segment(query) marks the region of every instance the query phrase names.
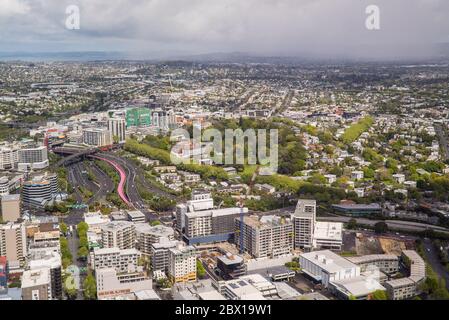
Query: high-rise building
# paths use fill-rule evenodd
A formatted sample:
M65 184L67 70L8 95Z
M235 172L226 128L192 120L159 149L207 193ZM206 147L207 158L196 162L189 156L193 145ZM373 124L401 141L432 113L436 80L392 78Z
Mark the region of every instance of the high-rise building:
M293 248L293 225L290 219L274 216L265 216L259 219L257 216L245 216L243 222L243 230L240 230L240 218L235 219L235 227L239 234L243 231L243 250L247 252L256 258L262 258L267 257L274 258L283 255L289 254ZM237 245L240 249L240 235L236 240Z
M56 174L44 174L46 175L36 176L30 180L24 182L22 188L22 198L23 204L27 206L44 207L56 197L58 193L59 188Z
M10 170L15 168L19 160L19 155L18 150L19 152L20 146L18 145L14 145L10 146L1 146L0 149L0 170Z
M113 138L113 139L117 139L119 143L124 143L126 140L126 124L125 119L121 118L109 118L108 121L108 129L111 134L112 134Z
M176 283L181 282L196 281L196 274L197 270L196 261L196 249L192 246L185 246L179 243L178 246L174 248L169 249L169 265L168 270L169 276L172 281Z
M101 234L102 244L104 248L111 248L115 247L121 249L131 249L135 247L136 238L135 231L135 224L127 221L113 221L101 226Z
M5 256L9 262L10 267L15 266L23 265L25 262L25 258L27 254L26 235L25 225L22 223L17 223L9 222L0 226L0 256Z
M178 241L165 239L161 239L161 241L156 243L151 244L151 260L152 268L153 272L158 271L168 272L169 264L169 250L178 247Z
M204 192L196 191L192 193L192 199L185 204L178 205L176 209L176 228L183 234L185 241L190 244L219 242L228 241L233 238L235 230L234 223L234 218L239 217L242 209L246 214L249 209L236 207L228 208L214 208L214 202L209 192Z
M113 141L111 132L106 128L87 128L83 129L83 135L82 139L84 144L89 146L100 147L109 146L113 144Z
M1 197L1 216L3 221L6 222L16 222L20 217L21 210L20 205L20 195L18 194L14 194L10 195L5 195Z
M306 200L300 199L297 204L295 211L292 217L294 228L294 245L295 249L300 249L311 250L313 246L313 241L316 218L316 200Z
M19 150L19 156L18 171L27 171L43 169L49 166L48 154L48 150L46 146L40 146L38 147L32 147L26 148Z
M132 108L134 109L127 110L126 113L126 124L127 128L134 127L139 127L143 126L147 127L151 125L151 113L149 109L145 108Z
M174 231L172 228L161 225L153 226L143 223L139 223L141 224L136 224L136 229L137 247L142 253L147 255L151 255L151 245L154 243L158 243L163 238L170 240L174 240Z

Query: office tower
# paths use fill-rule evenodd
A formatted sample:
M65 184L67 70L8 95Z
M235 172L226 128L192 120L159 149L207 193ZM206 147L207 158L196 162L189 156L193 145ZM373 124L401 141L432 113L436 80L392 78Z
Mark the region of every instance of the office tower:
M292 217L294 228L294 245L295 249L300 249L311 250L313 246L313 241L316 218L316 200L304 200L300 199L297 204L295 211Z
M53 174L44 174L46 175L36 176L30 180L24 182L22 188L22 200L24 205L29 206L40 207L44 207L55 198L59 190L58 186L57 175Z
M150 255L151 253L151 245L154 243L158 243L163 238L170 240L174 240L174 231L172 228L161 225L154 226L150 226L149 224L142 223L136 225L136 231L137 247L143 254Z
M168 270L171 280L176 283L181 282L196 281L196 251L194 247L190 246L185 246L180 243L177 247L169 249L169 266Z
M48 154L48 150L46 146L40 146L38 147L34 147L26 148L19 150L19 156L18 171L27 171L43 169L49 166Z
M108 121L108 129L111 134L112 134L113 138L113 139L117 139L119 143L124 143L126 140L126 123L125 119L121 118L109 118Z
M20 205L20 195L18 194L13 194L11 195L5 195L1 197L1 215L3 222L16 222L20 217L21 210Z
M247 252L256 258L261 258L268 257L273 258L290 253L293 248L293 225L290 219L274 216L265 216L259 219L257 216L245 216L243 222L243 230L240 230L240 218L235 219L235 227L239 234L243 231L243 251ZM236 238L236 242L240 250L240 242Z
M49 268L41 268L43 269L25 271L22 276L22 300L52 300L51 272Z
M82 139L84 144L89 146L98 147L109 146L113 144L113 141L111 132L106 128L85 128L87 129L83 129L83 135Z
M9 262L10 267L12 266L17 267L24 264L27 253L26 236L26 232L24 223L17 223L9 222L0 226L0 256L5 256Z
M101 227L101 235L102 243L104 248L109 248L116 247L120 249L131 249L135 247L135 242L136 238L135 231L135 224L127 221L113 221L102 226Z

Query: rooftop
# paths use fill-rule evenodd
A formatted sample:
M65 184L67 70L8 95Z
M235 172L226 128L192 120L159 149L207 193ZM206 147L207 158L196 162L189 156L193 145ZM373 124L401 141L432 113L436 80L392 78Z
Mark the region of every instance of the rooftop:
M319 221L321 222L316 222L315 226L314 233L315 238L320 239L337 240L341 240L342 238L342 223L336 222L323 222Z
M330 273L334 273L339 271L343 269L347 269L356 268L357 266L353 263L329 250L324 250L320 251L316 251L302 254L300 256L308 260L323 269Z

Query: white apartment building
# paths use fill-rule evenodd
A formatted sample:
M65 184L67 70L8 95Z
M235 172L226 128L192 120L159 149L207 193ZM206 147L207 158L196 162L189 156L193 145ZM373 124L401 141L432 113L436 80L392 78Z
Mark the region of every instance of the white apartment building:
M19 152L18 170L26 172L33 170L38 170L43 169L49 166L48 154L48 150L46 146L41 146L37 147L20 149Z
M84 144L89 146L100 147L112 145L113 143L112 135L110 131L106 128L87 128L83 129L83 134L82 139Z
M315 227L316 217L316 200L304 200L300 199L297 204L294 214L292 215L292 219L294 227L294 245L295 249L299 249L311 250L313 246L313 239Z
M0 256L6 256L9 263L10 267L17 267L24 264L27 253L26 232L24 223L9 222L0 226Z
M151 260L152 268L153 272L160 271L167 272L169 268L170 257L169 256L169 250L177 247L180 242L173 240L161 239L161 241L156 243L151 244Z
M127 221L113 221L101 226L101 237L102 243L104 248L109 248L116 247L120 249L131 249L135 247L136 238L135 231L135 224Z
M293 248L293 225L289 218L287 219L275 216L265 216L259 219L257 216L245 216L243 222L243 226L242 231L240 230L241 218L235 218L235 227L238 232L236 232L235 241L240 250L240 233L243 232L243 250L256 258L262 258L266 257L275 258L279 256L289 254Z
M108 121L108 129L114 140L115 136L117 138L119 143L124 143L126 140L126 122L124 118L109 118Z
M9 145L7 146L5 145L0 147L0 170L7 170L14 169L16 166L19 160L19 155L18 151L21 147L18 145Z
M152 226L148 224L141 223L143 224L137 224L135 228L136 229L136 233L137 247L143 254L150 255L152 251L152 244L157 243L163 238L170 240L174 240L174 229L162 225Z
M196 249L192 246L183 246L182 244L178 244L178 246L174 248L169 249L169 265L168 269L169 277L176 283L181 282L196 281L196 274L197 270L196 263Z
M117 272L121 273L134 272L138 269L138 262L141 254L138 250L134 249L126 249L122 250L118 248L95 248L91 256L91 263L94 270L108 268L114 268Z

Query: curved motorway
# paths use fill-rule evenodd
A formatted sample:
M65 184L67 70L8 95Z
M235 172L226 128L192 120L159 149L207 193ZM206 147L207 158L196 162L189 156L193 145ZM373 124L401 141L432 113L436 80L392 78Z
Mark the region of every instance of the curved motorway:
M131 206L131 203L128 198L124 189L125 188L125 184L127 180L127 176L125 172L118 164L111 160L107 159L103 157L95 156L90 156L93 158L104 161L113 166L115 170L119 173L120 177L120 181L118 185L117 190L119 197L129 206Z

